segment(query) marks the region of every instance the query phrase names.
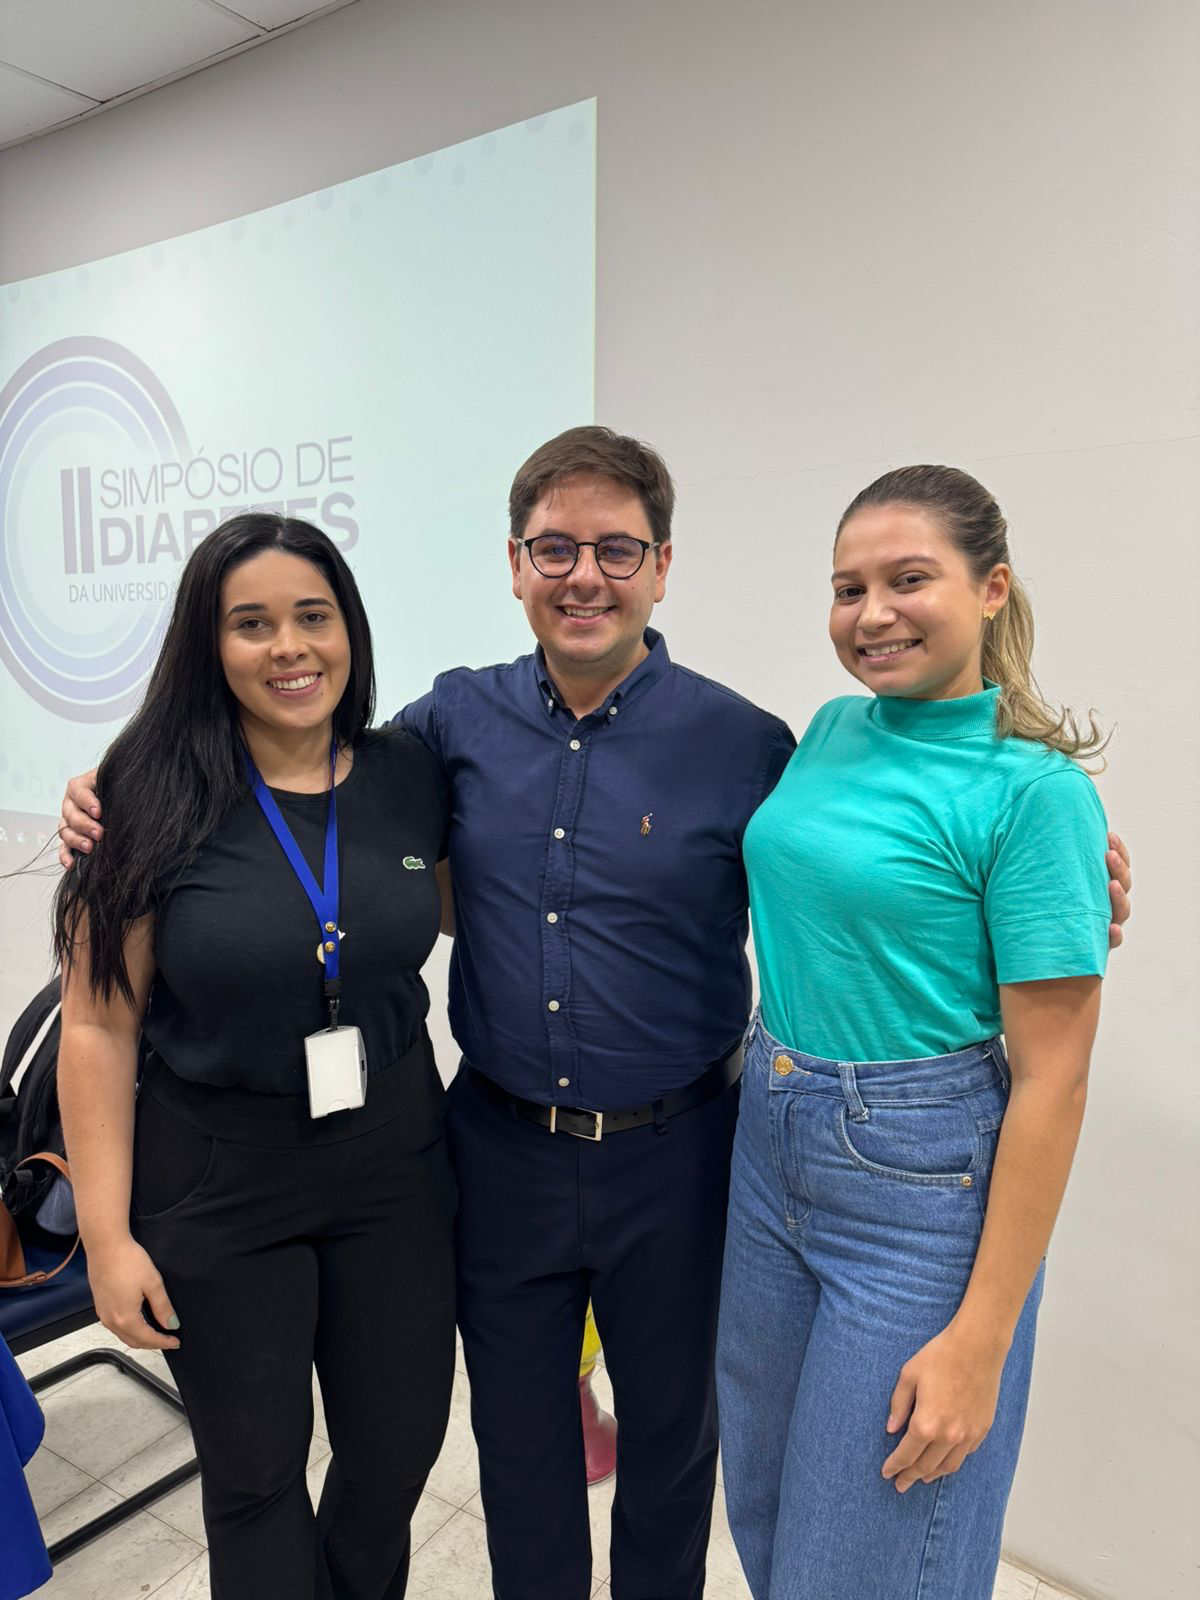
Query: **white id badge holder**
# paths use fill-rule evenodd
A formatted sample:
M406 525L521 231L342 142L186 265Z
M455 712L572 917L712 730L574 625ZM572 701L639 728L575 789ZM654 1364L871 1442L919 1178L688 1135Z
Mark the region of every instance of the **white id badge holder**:
M307 1036L304 1041L311 1118L318 1119L336 1112L360 1108L366 1103L367 1067L362 1032L354 1026L339 1026Z

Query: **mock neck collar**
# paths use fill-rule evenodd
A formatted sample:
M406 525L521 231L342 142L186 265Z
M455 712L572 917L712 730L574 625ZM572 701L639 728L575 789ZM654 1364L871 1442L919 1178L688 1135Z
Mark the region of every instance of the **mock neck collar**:
M613 704L626 704L639 697L670 669L671 663L662 635L648 626L643 635L648 654L612 692L592 715L606 715ZM538 683L547 712L551 715L565 707L557 687L550 677L542 647L538 644L533 657Z
M985 678L983 690L974 694L950 699L926 700L895 696L877 696L869 713L876 724L890 733L920 741L939 741L994 736L1000 687Z

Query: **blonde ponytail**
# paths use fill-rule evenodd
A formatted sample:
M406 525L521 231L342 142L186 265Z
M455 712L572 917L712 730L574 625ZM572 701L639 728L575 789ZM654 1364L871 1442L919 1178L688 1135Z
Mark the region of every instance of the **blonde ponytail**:
M983 676L1001 686L996 729L1000 737L1012 736L1038 742L1082 763L1100 757L1098 764L1086 769L1095 773L1105 769L1101 753L1110 739L1089 710L1085 723L1067 708L1052 706L1042 695L1032 671L1034 620L1029 596L1017 576L1012 575L1007 603L984 627L981 667Z

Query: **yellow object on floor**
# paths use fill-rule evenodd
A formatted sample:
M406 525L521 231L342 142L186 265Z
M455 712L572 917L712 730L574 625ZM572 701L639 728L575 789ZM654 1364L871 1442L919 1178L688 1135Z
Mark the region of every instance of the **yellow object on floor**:
M581 1379L589 1375L594 1368L601 1348L601 1343L590 1303L589 1304L585 1326L579 1375Z

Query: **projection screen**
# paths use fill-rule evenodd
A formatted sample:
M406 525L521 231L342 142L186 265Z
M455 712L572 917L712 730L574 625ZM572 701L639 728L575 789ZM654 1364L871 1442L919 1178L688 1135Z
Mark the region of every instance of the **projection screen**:
M381 715L423 690L440 668L505 659L528 647L523 619L504 578L505 494L514 469L543 438L594 415L595 101L584 102L212 227L2 289L0 305L0 867L19 868L48 837L65 776L90 766L139 700L184 559L218 521L247 506L268 506L317 521L338 543L362 584L376 638ZM43 981L45 940L37 939L27 981Z

